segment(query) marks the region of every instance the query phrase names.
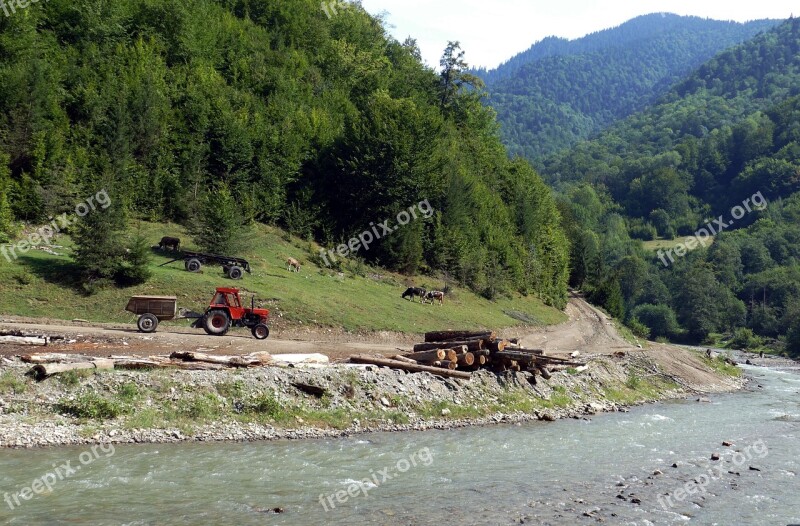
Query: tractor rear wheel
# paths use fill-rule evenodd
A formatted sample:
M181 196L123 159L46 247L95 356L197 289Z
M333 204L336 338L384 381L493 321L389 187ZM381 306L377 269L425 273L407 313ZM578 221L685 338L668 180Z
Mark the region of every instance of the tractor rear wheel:
M235 266L233 266L228 269L227 273L229 278L235 280L241 279L243 275L243 271L241 267Z
M185 264L186 270L190 272L199 272L202 266L200 260L196 258L190 258Z
M227 333L230 327L231 320L227 312L221 309L215 309L207 312L203 319L203 327L207 334L221 336Z
M151 333L155 331L159 323L158 318L154 314L150 313L146 313L139 317L137 322L137 326L140 331L144 333Z
M261 340L266 339L269 335L269 329L267 325L259 323L252 328L252 333L255 338Z

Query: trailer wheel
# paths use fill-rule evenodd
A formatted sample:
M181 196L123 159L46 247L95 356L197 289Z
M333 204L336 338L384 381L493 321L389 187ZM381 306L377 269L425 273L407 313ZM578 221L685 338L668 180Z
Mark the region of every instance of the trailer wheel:
M190 272L199 272L202 266L200 260L196 258L190 258L186 263L186 270Z
M140 316L137 322L137 326L139 330L144 333L151 333L155 331L159 323L158 317L151 313L147 313Z
M236 280L241 279L243 275L243 271L241 267L235 266L233 266L228 269L228 277L231 279Z
M252 329L252 333L255 338L261 340L266 339L269 335L269 329L267 325L263 324L256 324Z
M203 326L207 334L221 336L227 333L230 327L230 318L227 312L221 309L215 309L208 312L203 319Z

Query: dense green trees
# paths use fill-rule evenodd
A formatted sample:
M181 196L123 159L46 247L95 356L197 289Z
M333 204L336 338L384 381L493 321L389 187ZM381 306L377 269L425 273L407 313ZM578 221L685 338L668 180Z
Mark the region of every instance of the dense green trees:
M457 42L449 45L442 58L447 67L439 74L423 65L415 41L398 42L389 37L381 22L356 5L329 19L314 0L189 0L51 1L31 6L15 17L0 17L0 150L9 156L0 163L11 172L5 195L15 219L36 222L75 206L83 197L83 181L108 178L115 211L131 220L138 217L200 225L196 239L203 249L232 250L229 236L251 221L273 223L329 246L338 244L427 199L432 210L356 256L400 271L442 271L488 296L514 291L536 294L553 305L565 305L568 247L551 192L528 164L510 160L501 143L494 112L483 105L480 82L469 74ZM96 229L101 240L113 238L120 226L110 215L108 223L91 216L76 232L81 246L76 255L88 282L107 281L133 252L119 251L125 243L88 247L89 233Z
M742 24L659 13L635 18L618 27L605 30L571 41L552 37L542 40L494 70L477 72L486 81L491 97L488 102L497 110L504 141L512 154L538 161L544 156L586 138L655 101L674 84L717 53L775 25L778 21L758 21Z

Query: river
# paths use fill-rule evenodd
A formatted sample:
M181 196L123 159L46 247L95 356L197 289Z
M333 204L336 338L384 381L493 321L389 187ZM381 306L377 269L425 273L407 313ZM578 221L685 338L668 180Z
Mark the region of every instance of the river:
M609 524L800 524L800 377L796 371L748 367L747 371L762 388L709 397L710 402L688 400L637 407L628 412L600 415L587 419L451 430L368 435L325 441L156 445L127 445L0 451L0 524L129 524L133 525L222 524L256 525L369 524L594 524L599 517ZM714 451L722 454L719 461L709 460ZM734 447L722 447L722 440L733 441ZM270 511L279 506L284 513Z

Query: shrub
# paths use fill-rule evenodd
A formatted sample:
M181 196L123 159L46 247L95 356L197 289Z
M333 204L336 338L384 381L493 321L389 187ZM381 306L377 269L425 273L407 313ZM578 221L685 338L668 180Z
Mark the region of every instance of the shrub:
M71 400L63 399L57 404L57 408L60 413L73 416L78 418L101 419L110 419L118 417L124 412L121 404L104 398L94 393L88 393Z
M655 338L662 337L668 338L676 334L680 328L675 314L669 306L665 305L658 305L647 304L640 305L633 309L631 316L650 329L650 336Z
M740 349L751 349L759 347L763 344L763 339L755 334L750 328L737 328L734 333L729 345L732 347Z
M640 322L637 318L633 317L628 321L627 325L636 336L644 339L648 339L650 335L650 330L647 326Z

